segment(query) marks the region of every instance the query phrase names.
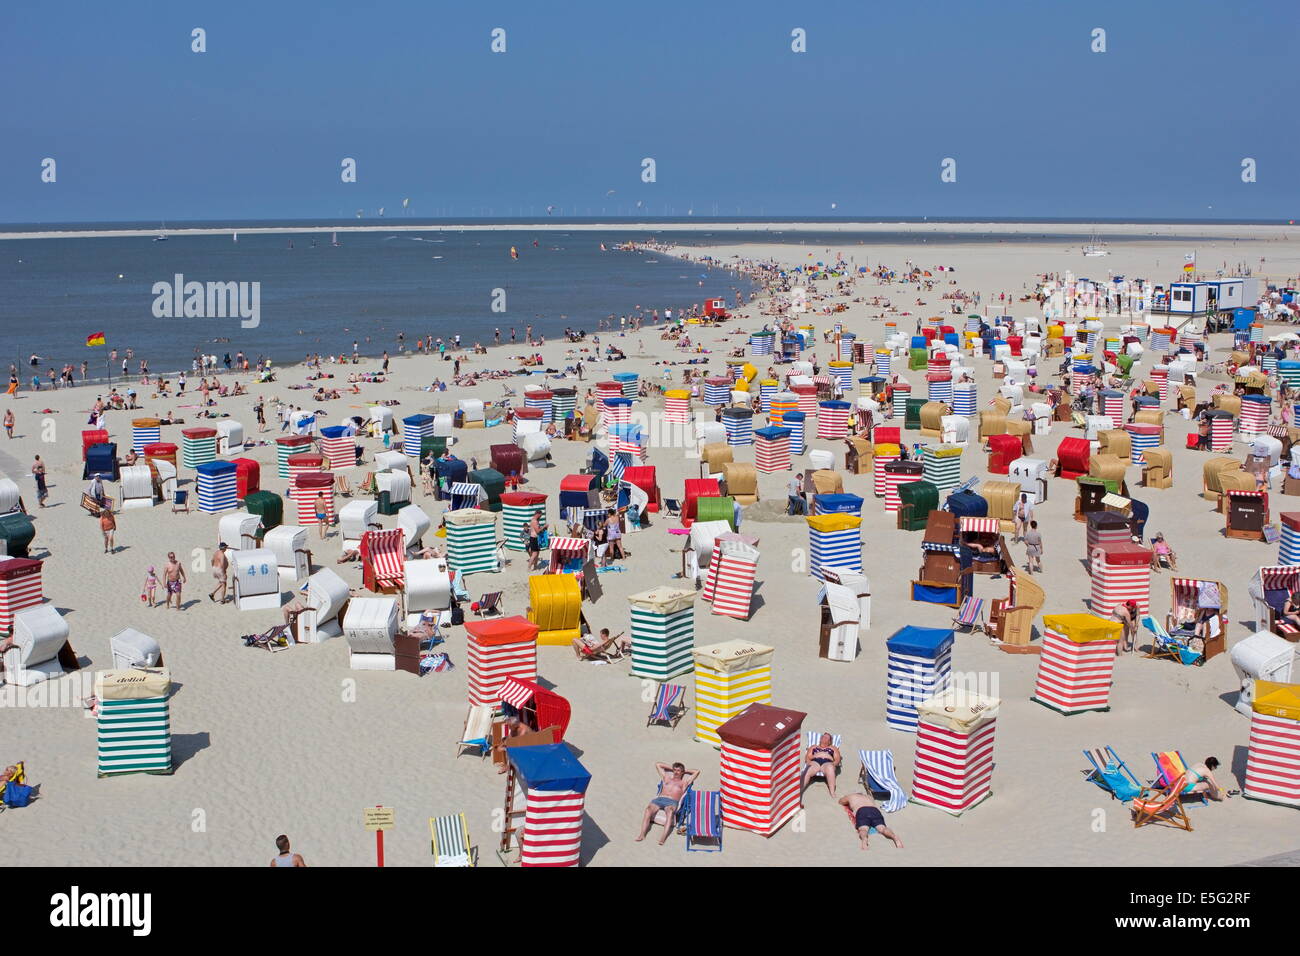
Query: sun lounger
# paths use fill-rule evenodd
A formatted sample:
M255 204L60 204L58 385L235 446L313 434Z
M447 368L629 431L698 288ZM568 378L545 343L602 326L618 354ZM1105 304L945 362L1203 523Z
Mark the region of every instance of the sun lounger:
M1103 749L1082 752L1092 765L1093 769L1087 773L1086 779L1094 783L1120 801L1125 803L1137 796L1142 791L1142 785L1124 762L1111 747L1107 746Z
M490 592L483 594L479 600L471 605L471 608L476 615L481 618L490 613L495 612L499 615L503 613L500 606L503 592Z
M1167 633L1163 626L1150 615L1144 615L1141 620L1142 625L1153 634L1153 642L1146 656L1149 659L1169 658L1177 661L1184 665L1192 665L1202 661L1203 652L1190 649L1188 639L1175 637Z
M719 791L691 790L686 828L686 851L722 852L722 809Z
M1170 825L1191 832L1193 828L1179 797L1180 793L1184 786L1185 777L1180 775L1168 786L1156 786L1144 787L1138 795L1133 799L1131 807L1135 828L1162 821Z
M665 724L675 729L686 710L684 703L686 688L682 685L664 683L659 685L655 701L647 720L647 727L653 724Z
M429 819L433 855L435 859L434 867L470 868L476 865L475 855L471 846L465 814L459 813Z
M897 779L891 750L860 750L859 755L862 767L859 778L864 788L879 800L885 800L881 804L881 811L886 812L897 812L907 805L908 796Z
M665 498L663 502L667 516L672 517L680 516L680 503L677 499Z

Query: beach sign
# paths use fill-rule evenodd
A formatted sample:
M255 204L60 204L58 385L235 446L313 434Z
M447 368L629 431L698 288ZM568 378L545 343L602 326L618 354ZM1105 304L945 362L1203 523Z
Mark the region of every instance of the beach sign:
M377 866L384 867L384 831L393 829L395 825L395 808L377 806L363 808L363 824L366 830L375 832L376 840Z

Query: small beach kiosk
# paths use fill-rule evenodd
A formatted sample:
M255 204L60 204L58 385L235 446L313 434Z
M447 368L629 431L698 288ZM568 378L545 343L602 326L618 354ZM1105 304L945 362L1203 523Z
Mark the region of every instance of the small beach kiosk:
M468 690L468 702L473 705L483 704L496 705L501 699L501 689L507 678L514 677L529 682L535 681L537 674L537 644L538 626L524 617L514 616L465 622Z
M763 704L753 704L720 726L717 731L721 741L720 770L722 812L725 826L752 831L766 837L773 834L799 810L801 803L799 783L801 772L801 731L805 713Z
M893 729L913 734L918 729L918 705L951 686L952 654L955 633L950 629L904 626L887 640L887 675L886 724Z
M631 675L663 681L692 670L695 628L694 615L695 591L665 585L629 596L632 649Z

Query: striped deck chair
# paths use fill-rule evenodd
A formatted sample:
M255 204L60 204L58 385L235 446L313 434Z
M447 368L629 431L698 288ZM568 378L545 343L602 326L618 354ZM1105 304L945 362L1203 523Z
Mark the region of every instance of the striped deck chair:
M1195 776L1180 751L1170 751L1151 754L1157 771L1153 786L1166 787L1172 781L1181 777L1187 780L1187 784L1179 794L1180 799L1189 799L1198 800L1202 806L1208 806L1209 800L1207 793L1193 791L1194 786L1200 781L1190 779Z
M405 533L401 528L387 530L363 532L360 541L360 551L363 567L363 583L366 588L377 593L393 593L404 589Z
M459 813L429 819L432 849L436 867L470 868L476 866L476 856L470 842L465 814Z
M503 614L501 603L503 592L485 592L478 601L471 604L471 611L480 618L494 612L499 616Z
M805 751L809 748L818 745L821 737L825 731L807 731L805 737ZM808 782L818 779L825 780L825 773L820 769L808 776ZM833 746L838 749L842 744L842 734L831 734ZM838 776L842 768L842 752L840 760L835 767Z
M1159 821L1163 821L1173 826L1191 832L1193 828L1179 797L1184 785L1185 777L1180 775L1169 785L1164 787L1154 786L1142 788L1138 796L1133 799L1131 807L1135 828Z
M677 499L669 498L665 498L663 503L665 508L666 516L671 517L676 517L680 516L680 503Z
M953 620L954 626L965 630L970 633L982 632L986 628L983 611L983 599L970 596L964 599L957 616Z
M721 799L719 791L692 790L689 808L689 819L686 830L686 851L721 852L723 828Z
M1082 752L1094 768L1086 773L1085 779L1095 784L1110 794L1113 798L1125 803L1141 793L1142 786L1133 773L1109 745L1102 749Z
M1144 615L1141 619L1141 625L1153 634L1153 641L1146 655L1147 659L1171 658L1185 665L1192 665L1201 660L1203 654L1190 648L1186 640L1172 637L1163 626L1150 615Z
M686 711L685 700L686 688L682 685L664 683L659 685L655 701L647 720L647 728L653 724L665 724L674 729Z
M859 750L859 756L862 765L859 778L864 788L878 799L883 800L881 806L882 812L898 812L908 803L908 796L897 779L891 750Z
M485 704L469 706L461 737L456 744L457 758L464 753L466 748L478 747L480 757L485 757L491 750L491 733L493 718L493 706Z

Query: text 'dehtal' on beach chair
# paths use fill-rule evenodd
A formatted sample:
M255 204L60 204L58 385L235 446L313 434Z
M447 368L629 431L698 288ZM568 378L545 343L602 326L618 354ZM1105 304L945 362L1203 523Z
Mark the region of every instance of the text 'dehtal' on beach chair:
M647 727L656 724L667 725L674 729L686 712L685 699L686 689L684 685L664 683L659 685L653 705L647 719Z
M429 818L434 867L468 868L476 866L477 854L471 846L465 814L459 813Z
M875 799L882 801L881 808L883 812L897 812L907 805L908 795L897 779L891 750L859 750L861 765L859 779L864 789L872 794Z
M1135 828L1159 822L1191 832L1193 828L1180 799L1180 793L1184 786L1185 776L1178 776L1172 784L1164 787L1156 786L1144 787L1133 800L1131 807Z
M723 826L721 796L719 791L691 790L686 830L686 851L721 852L723 840Z
M1143 786L1125 763L1109 745L1102 749L1082 752L1092 766L1092 770L1086 772L1086 780L1095 784L1124 804L1140 794Z

